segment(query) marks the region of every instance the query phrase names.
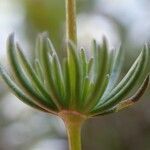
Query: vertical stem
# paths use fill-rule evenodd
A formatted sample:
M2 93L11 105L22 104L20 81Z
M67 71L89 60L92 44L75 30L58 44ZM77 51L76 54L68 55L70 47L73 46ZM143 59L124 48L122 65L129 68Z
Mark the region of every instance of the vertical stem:
M76 123L73 123L69 122L71 123L66 123L67 132L68 136L69 148L71 150L81 150L81 128L82 124L80 122Z
M77 44L77 35L76 20L76 0L66 0L66 31L67 41L70 40L73 42L75 43L73 44Z
M68 78L70 89L70 99L69 103L70 107L73 107L74 105L75 90L76 82L76 70L74 61L74 57L71 51L70 42L71 41L74 45L76 49L77 47L77 36L76 19L76 0L65 0L66 4L66 38L67 46L66 44L67 54L67 62L68 74Z
M69 150L81 150L81 129L83 124L87 117L77 112L73 111L62 111L59 115L63 120L65 124L67 131L69 146Z

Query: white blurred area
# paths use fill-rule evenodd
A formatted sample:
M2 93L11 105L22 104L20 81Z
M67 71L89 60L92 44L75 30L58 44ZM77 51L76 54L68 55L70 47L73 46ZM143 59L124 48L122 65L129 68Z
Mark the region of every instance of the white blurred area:
M128 40L134 45L140 46L144 44L143 43L147 42L150 38L150 1L148 0L139 0L141 1L135 0L97 0L97 4L98 3L96 6L98 11L103 13L114 17L115 18L127 28L128 28Z
M0 118L1 116L0 125L0 150L19 150L20 147L26 145L26 147L20 150L67 150L66 145L64 125L58 119L43 113L37 111L30 108L18 100L11 94L6 94L0 101ZM119 32L115 24L108 19L106 15L112 16L130 30L127 31L128 40L132 42L137 46L141 45L150 38L150 2L145 0L139 0L141 1L133 0L97 0L95 7L95 12L91 14L80 14L78 18L78 26L79 44L89 49L91 42L93 38L100 42L103 36L107 37L109 42L110 48L121 46L120 45L121 42ZM3 62L6 66L6 39L10 33L15 32L16 38L26 49L30 46L27 43L25 38L22 33L25 15L21 5L14 0L0 0L0 62ZM0 84L0 89L6 87L2 84ZM61 137L58 139L55 137ZM42 137L41 139L37 137ZM0 79L0 83L2 82Z
M143 46L144 42L149 42L150 38L150 2L147 0L143 0L139 1L135 0L96 0L95 7L95 12L91 12L91 14L80 14L78 17L78 41L79 45L84 47L90 50L91 42L93 38L97 40L97 42L101 42L103 35L107 38L110 49L117 48L119 47L121 43L123 43L127 42L134 48ZM121 25L121 29L122 27L126 35L120 35L119 33L120 31L118 25ZM123 40L121 36L126 36L126 41Z
M19 147L23 146L22 150L36 150L40 149L45 150L49 149L54 150L66 150L67 143L66 145L66 143L64 126L63 122L57 118L51 115L47 114L34 110L28 106L24 104L11 94L8 94L2 98L0 102L0 114L1 118L0 125L1 125L0 132L0 149L3 150L15 150ZM61 139L56 139L59 138Z
M38 143L36 143L38 144L34 146L30 149L28 150L51 150L49 149L54 150L63 150L61 149L67 150L67 146L64 145L68 145L67 144L66 140L63 140L59 139L61 140L55 139L57 140L53 139L48 139L50 140L46 139L44 140L43 140Z
M20 32L24 17L23 14L22 10L18 4L17 6L17 3L15 1L11 0L0 0L0 57L1 59L6 56L6 40L9 34L13 32L15 33L17 37L19 36L19 32Z
M99 43L101 43L104 36L106 38L108 42L109 48L111 50L120 46L120 42L121 43L119 35L117 34L118 32L113 23L106 18L99 15L97 15L93 16L93 15L82 14L78 16L78 43L80 47L83 47L88 49L89 50L90 50L92 41L94 39Z

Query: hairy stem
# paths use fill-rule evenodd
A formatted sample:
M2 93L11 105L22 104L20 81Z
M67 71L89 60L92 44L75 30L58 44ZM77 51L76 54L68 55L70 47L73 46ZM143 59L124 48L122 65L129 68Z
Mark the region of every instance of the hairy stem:
M65 124L67 131L69 145L69 149L72 150L81 150L81 129L83 124L86 119L86 116L80 114L76 112L70 111L71 112L67 111L64 111L60 113L60 116L63 120Z
M77 35L76 20L76 0L66 0L66 31L67 41L70 40L73 42L75 43L73 44L77 44Z

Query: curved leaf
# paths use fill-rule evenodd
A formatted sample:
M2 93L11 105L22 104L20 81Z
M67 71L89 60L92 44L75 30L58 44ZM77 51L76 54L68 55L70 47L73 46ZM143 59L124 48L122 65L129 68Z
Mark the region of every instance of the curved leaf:
M117 82L120 74L123 63L123 54L124 54L122 49L120 47L116 52L115 57L112 63L113 63L110 75L109 83L104 95L106 95L113 89Z
M108 96L104 102L98 106L98 108L94 110L95 112L99 111L103 111L110 108L114 106L124 98L131 90L137 82L140 76L141 76L141 75L140 71L141 72L145 70L145 65L147 65L147 61L148 57L147 55L149 52L149 50L148 49L144 49L127 74L114 90L112 90L112 92Z
M105 39L103 39L103 44L101 48L98 44L97 53L97 60L98 62L96 63L99 63L97 67L98 67L97 70L97 77L95 82L95 86L92 91L92 93L89 97L87 101L87 104L85 105L85 109L89 111L89 109L91 109L97 105L97 104L99 101L99 100L102 96L106 88L108 83L108 79L110 78L107 77L108 67L109 69L108 63L109 65L108 52L107 43Z
M149 82L149 74L142 84L136 93L131 97L126 100L124 100L119 103L114 107L103 112L99 113L92 114L91 117L94 116L104 115L117 112L129 107L133 105L137 102L138 102L145 92L148 86Z
M17 56L14 43L14 36L12 33L9 37L8 42L8 59L10 63L11 69L14 75L16 80L17 80L19 85L21 86L23 90L34 102L34 103L43 108L44 107L46 107L50 109L53 108L51 109L57 110L55 105L51 103L50 102L49 100L48 102L46 98L42 96L34 90L32 86L24 74L22 70L18 64L19 64L17 60Z
M45 97L50 101L53 101L53 103L54 104L56 105L55 101L54 101L53 100L50 96L48 92L47 92L45 88L40 81L36 74L32 68L32 66L31 66L21 50L18 44L17 45L16 49L17 51L18 57L21 63L18 63L18 67L19 65L21 69L22 67L22 70L26 73L27 77L31 80L33 84L38 90L41 95L43 95L43 97ZM16 58L17 60L17 57Z
M56 86L58 95L60 95L60 97L63 101L64 100L65 92L64 82L61 68L59 61L57 58L58 57L54 54L53 53L52 59L52 63L53 73L52 71L54 81Z
M40 64L41 63L44 76L45 80L46 83L45 83L50 94L50 97L51 95L53 101L59 109L60 111L61 107L61 101L58 96L57 94L56 87L56 86L53 79L52 74L51 62L49 61L51 61L49 55L49 50L46 44L47 40L47 35L46 37L43 33L42 37L42 41L41 54L41 60Z
M41 65L38 59L35 59L34 63L35 71L41 83L44 83L44 75L43 74Z
M4 70L4 68L3 70L0 64L0 73L5 82L11 90L21 101L34 108L45 112L51 112L48 108L48 110L44 108L42 108L37 105L33 102L32 101L27 95L26 96L22 90L20 90L20 86L19 88L15 83L10 77Z
M68 60L66 57L63 61L63 73L64 77L65 91L66 91L65 94L65 105L68 109L69 108L71 96L70 85L70 80L69 71Z
M71 93L70 106L70 107L74 108L75 107L79 104L80 104L81 84L81 71L78 55L76 50L76 46L70 41L69 40L68 47L68 64L70 84Z

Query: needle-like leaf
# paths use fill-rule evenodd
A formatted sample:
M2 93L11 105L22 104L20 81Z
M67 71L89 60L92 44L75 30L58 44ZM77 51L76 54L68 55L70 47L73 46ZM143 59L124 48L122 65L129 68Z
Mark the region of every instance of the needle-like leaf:
M36 103L38 104L36 105L40 105L40 108L42 105L42 108L45 107L56 109L56 106L49 101L44 97L34 90L32 86L27 78L24 74L22 70L18 64L20 64L17 61L17 57L16 59L17 54L15 50L14 40L14 36L15 35L11 34L8 40L8 59L10 63L11 69L15 78L20 86L21 86L23 90L26 94L30 96L31 99Z
M124 100L118 104L115 108L116 113L117 112L123 109L128 108L128 107L133 105L135 103L140 100L141 96L142 97L146 90L148 86L149 82L149 74L146 79L145 79L143 83L136 93L131 97L126 100Z
M123 62L123 54L124 54L122 49L120 47L116 52L115 57L112 63L113 64L112 67L111 71L110 76L108 87L105 92L106 95L113 89L117 82L120 74Z
M41 63L43 71L44 77L46 81L46 83L45 83L50 94L53 100L53 101L59 109L60 111L61 107L60 105L61 101L58 96L57 93L57 91L55 90L57 90L55 85L54 82L52 75L52 68L51 64L50 60L51 61L49 56L50 54L49 55L49 50L46 45L47 39L47 35L46 37L43 33L42 37L42 41L41 54Z
M35 69L35 73L36 73L39 79L42 84L44 83L44 76L42 71L42 67L38 59L35 59L34 64Z
M108 67L109 69L108 64L108 52L107 43L105 39L103 40L103 44L101 48L98 44L97 51L98 49L97 54L99 56L95 56L97 57L97 63L99 62L97 70L97 77L95 81L95 87L93 89L92 93L88 99L87 103L85 107L86 110L86 107L88 112L90 108L91 110L99 101L99 100L102 96L106 88L108 83L108 79L110 78L107 77Z
M62 101L65 94L65 90L63 77L61 67L56 55L54 53L52 57L52 61L53 73L52 71L54 81L57 89L57 93L60 97L60 98Z
M68 59L64 59L63 62L63 73L64 77L65 91L66 91L65 94L65 107L69 108L71 96L70 85L70 81L69 70Z
M144 49L139 57L131 68L127 74L114 90L113 89L109 96L104 100L106 101L103 101L103 103L99 105L98 109L94 111L103 111L110 108L114 106L126 96L131 90L137 82L140 76L141 76L140 72L142 71L142 73L145 69L144 70L146 63L147 65L147 61L148 57L147 54L149 50L148 49Z
M24 55L19 45L17 44L16 50L17 50L18 57L20 61L19 66L20 64L20 68L23 68L23 70L27 75L32 82L33 84L38 90L41 94L42 95L48 99L49 101L53 101L52 100L50 96L43 85L40 81L38 77L37 76L37 75L32 68L32 67Z
M8 74L9 73L5 73L7 72L2 68L2 65L0 65L0 73L3 79L4 79L6 83L12 91L21 101L34 108L45 112L49 112L48 111L40 107L33 102L32 101L28 96L24 94L24 92L19 88L21 87L18 87Z
M131 97L126 100L124 100L119 103L114 107L110 109L104 111L104 112L92 114L92 116L97 116L104 115L117 112L129 107L133 105L137 102L138 102L145 92L148 86L149 82L149 74L146 79L145 79L143 83L135 94Z
M76 46L70 41L69 40L68 47L68 51L69 49L68 55L68 59L69 73L70 85L71 93L71 97L70 106L74 108L75 107L80 103L81 82L81 70L80 66L79 59L78 55L76 51Z

